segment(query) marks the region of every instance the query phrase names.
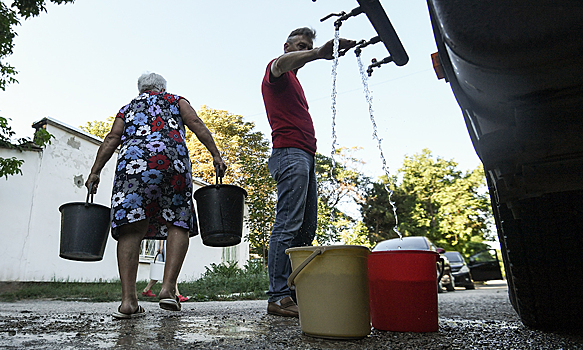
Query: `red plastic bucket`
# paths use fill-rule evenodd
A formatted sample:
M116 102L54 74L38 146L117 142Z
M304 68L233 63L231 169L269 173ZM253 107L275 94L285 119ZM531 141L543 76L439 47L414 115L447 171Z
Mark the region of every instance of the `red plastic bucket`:
M432 251L410 250L399 250L397 251L383 251L373 252L369 255L368 264L371 317L372 325L375 329L400 332L434 332L438 330L437 268L437 263L440 255Z

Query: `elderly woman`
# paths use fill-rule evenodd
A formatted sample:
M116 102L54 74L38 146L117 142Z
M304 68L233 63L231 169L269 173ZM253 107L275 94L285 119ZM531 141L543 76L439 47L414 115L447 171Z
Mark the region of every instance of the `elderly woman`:
M166 80L158 74L150 73L141 76L138 80L139 96L120 109L113 123L111 130L100 147L86 184L95 194L100 178L100 172L120 144L111 202L112 218L112 237L118 241L117 256L122 289L122 300L118 310L113 313L114 318L132 318L143 316L145 311L138 303L136 288L136 279L139 260L139 252L142 239L158 239L167 240L167 253L162 288L159 294L161 308L173 311L180 311L181 305L175 294L175 285L189 245L189 237L198 234L192 196L192 182L191 165L185 141L185 125L192 131L211 153L215 167L223 177L226 167L210 132L186 99L166 92Z

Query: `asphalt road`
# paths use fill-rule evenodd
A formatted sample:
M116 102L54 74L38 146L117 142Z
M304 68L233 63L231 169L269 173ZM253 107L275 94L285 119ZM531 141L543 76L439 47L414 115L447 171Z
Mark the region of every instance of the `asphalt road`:
M507 287L504 281L495 281L474 290L458 289L454 292L439 293L439 331L430 333L402 333L373 330L369 336L363 339L338 341L315 338L302 334L298 320L266 315L266 301L209 302L188 302L183 304L183 311L176 313L161 310L156 303L143 303L148 315L140 319L117 321L110 316L119 303L91 303L42 300L0 303L0 349L240 349L490 349L583 349L583 335L547 333L527 328L522 324L508 301Z

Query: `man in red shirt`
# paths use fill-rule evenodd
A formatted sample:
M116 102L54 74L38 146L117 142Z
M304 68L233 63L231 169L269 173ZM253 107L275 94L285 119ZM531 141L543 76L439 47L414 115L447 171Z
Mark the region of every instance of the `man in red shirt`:
M276 218L270 240L268 258L269 288L268 313L281 316L298 317L298 308L291 296L291 292L287 285L287 279L291 271L290 260L284 251L290 247L309 246L314 238L317 224L317 192L315 168L316 139L312 119L308 110L308 105L301 85L296 76L298 70L307 63L317 59L333 59L333 40L326 42L323 46L312 48L316 34L314 30L303 27L291 32L284 45L284 54L268 63L262 83L262 92L268 118L272 131L273 150L268 165L271 175L277 183L278 200ZM355 46L357 42L340 38L339 49L348 49Z

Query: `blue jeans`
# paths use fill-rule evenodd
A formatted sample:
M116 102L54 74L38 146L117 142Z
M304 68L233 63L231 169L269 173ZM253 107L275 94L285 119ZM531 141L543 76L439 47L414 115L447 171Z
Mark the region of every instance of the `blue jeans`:
M285 254L285 250L291 247L310 246L314 238L317 224L317 189L314 156L298 148L278 148L273 150L268 163L268 167L272 177L277 183L277 190L278 196L276 217L269 244L268 261L269 287L269 302L274 302L292 294L287 285L287 279L291 272L291 265L289 257Z

